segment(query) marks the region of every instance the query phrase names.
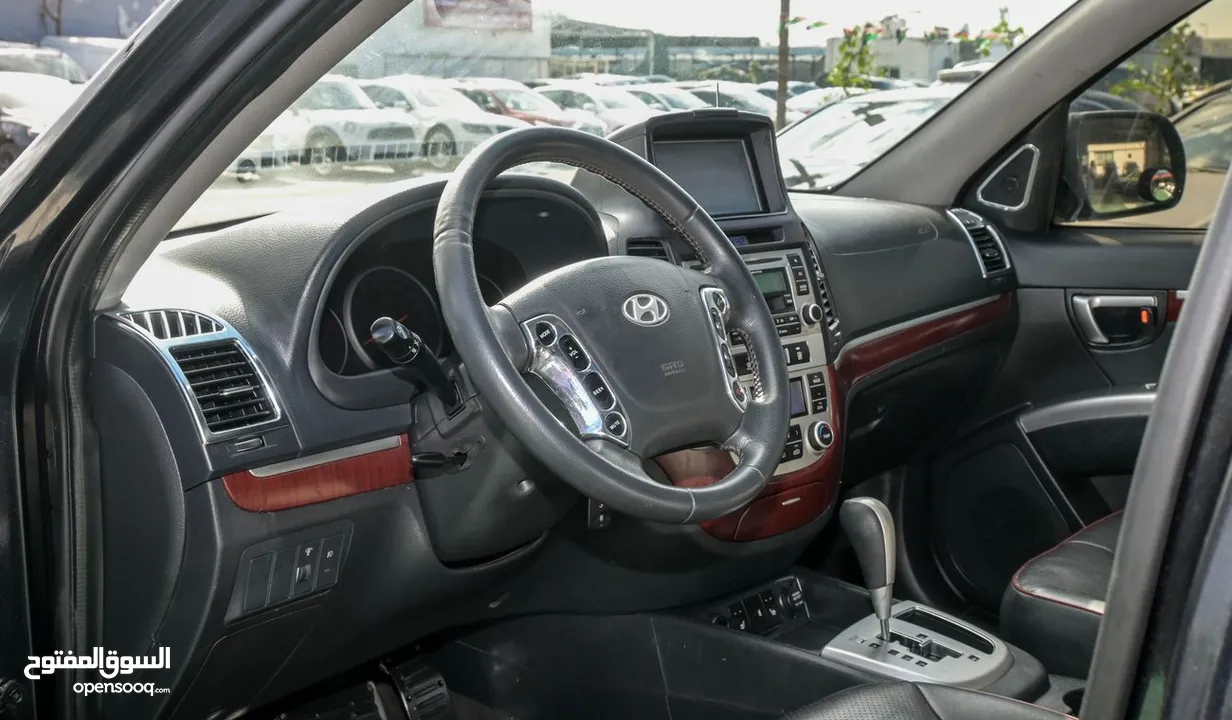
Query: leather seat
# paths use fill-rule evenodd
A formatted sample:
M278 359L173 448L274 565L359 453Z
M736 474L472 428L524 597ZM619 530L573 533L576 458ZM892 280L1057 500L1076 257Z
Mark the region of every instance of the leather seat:
M860 686L837 693L821 701L788 714L783 720L1063 720L1070 717L1041 707L1002 697L948 686L902 682L887 682Z
M1122 516L1119 512L1095 522L1023 565L1014 576L1002 599L1000 621L1001 637L1038 658L1050 673L1085 679L1091 662L1098 632L1103 616L1114 556L1122 522Z

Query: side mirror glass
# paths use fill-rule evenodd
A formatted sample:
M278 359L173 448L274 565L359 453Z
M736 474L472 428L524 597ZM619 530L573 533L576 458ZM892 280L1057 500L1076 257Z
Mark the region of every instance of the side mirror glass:
M1106 219L1148 213L1173 207L1180 201L1184 186L1186 164L1182 141L1171 121L1162 115L1150 112L1114 110L1072 113L1069 118L1065 173L1073 205L1063 214L1075 220Z

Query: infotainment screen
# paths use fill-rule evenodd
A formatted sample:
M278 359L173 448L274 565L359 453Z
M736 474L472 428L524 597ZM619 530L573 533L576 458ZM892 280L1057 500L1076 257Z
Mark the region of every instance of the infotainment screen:
M764 209L746 143L739 139L660 141L653 144L654 164L683 188L712 216L731 216L763 213Z

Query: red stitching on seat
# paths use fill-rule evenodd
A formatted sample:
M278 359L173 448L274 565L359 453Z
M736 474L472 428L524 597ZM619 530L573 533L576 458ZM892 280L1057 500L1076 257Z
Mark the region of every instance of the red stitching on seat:
M1122 514L1124 511L1118 510L1086 526L1062 540L1050 548L1040 553L1026 562L1016 571L1011 580L1011 585L1015 591L1025 596L1061 605L1102 617L1102 612L1057 598L1045 596L1027 589L1020 584L1020 576L1030 565L1052 553L1078 536L1089 531L1097 526Z

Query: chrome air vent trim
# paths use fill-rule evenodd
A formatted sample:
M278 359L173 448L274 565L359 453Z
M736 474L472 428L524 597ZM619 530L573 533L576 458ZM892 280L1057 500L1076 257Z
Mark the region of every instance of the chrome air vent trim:
M947 216L962 230L975 256L983 277L987 279L1011 272L1013 268L1012 261L1000 232L992 224L982 217L968 210L961 208L946 210ZM988 264L982 255L977 241L972 230L986 231L995 247L1000 253L1000 260L1004 263L1004 267L989 269Z
M108 314L126 330L136 334L155 348L173 375L184 399L192 410L199 435L204 443L209 444L254 434L280 423L283 418L282 405L264 367L250 345L230 324L218 317L194 311L174 309L127 310ZM270 407L271 415L254 424L217 432L210 430L205 415L189 380L172 351L219 344L224 342L233 342L251 367ZM131 317L172 317L177 315L198 316L204 321L201 327L209 332L162 339Z

